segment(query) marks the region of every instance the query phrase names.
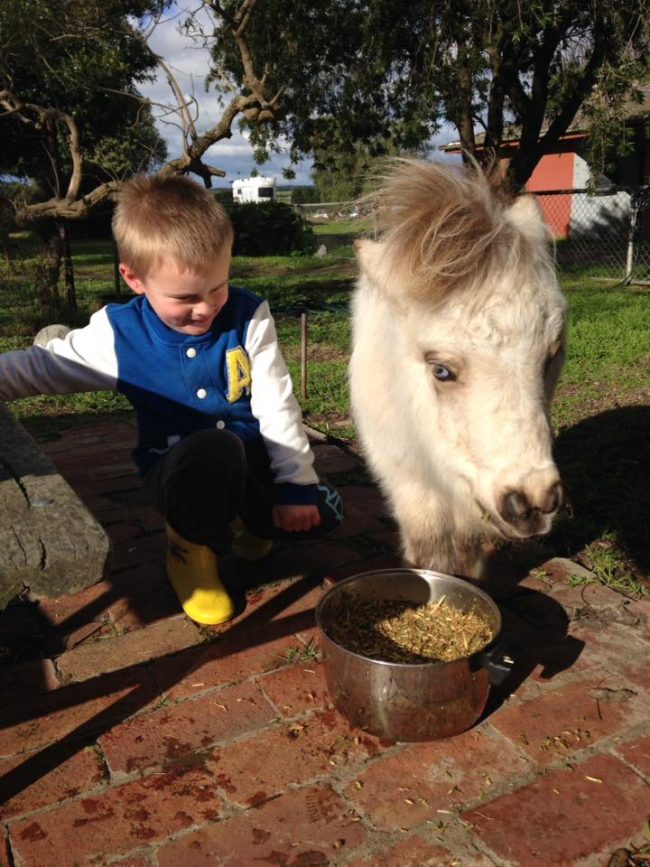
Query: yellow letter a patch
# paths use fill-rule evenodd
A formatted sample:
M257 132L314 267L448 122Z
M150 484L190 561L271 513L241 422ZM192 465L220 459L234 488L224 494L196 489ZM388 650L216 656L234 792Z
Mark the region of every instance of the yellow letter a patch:
M228 402L233 403L239 399L245 393L249 393L251 384L251 378L250 361L248 356L241 346L227 351L226 357L228 384L228 391L227 398Z

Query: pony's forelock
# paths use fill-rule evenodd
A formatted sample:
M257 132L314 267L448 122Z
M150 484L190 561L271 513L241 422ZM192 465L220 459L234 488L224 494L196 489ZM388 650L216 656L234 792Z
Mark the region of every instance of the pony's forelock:
M548 246L542 237L537 243L508 217L508 202L501 197L478 167L458 169L413 159L399 159L385 163L381 175L376 176L374 190L363 199L374 215L374 236L383 246L382 268L401 277L401 291L422 302L436 302L458 287L473 293L491 284L503 271L516 278L519 273L524 280L532 268L551 266Z

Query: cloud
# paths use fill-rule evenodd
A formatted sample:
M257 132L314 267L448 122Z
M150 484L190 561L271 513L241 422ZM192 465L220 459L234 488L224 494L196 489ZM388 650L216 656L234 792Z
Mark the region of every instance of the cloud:
M156 24L148 40L151 47L169 66L183 93L191 96L197 105L193 115L199 135L209 129L219 121L223 109L218 94L214 89L206 91L205 80L210 67L209 52L180 31L180 25L189 12L185 9L176 8ZM204 160L207 164L225 171L226 177L214 179L215 186L229 186L235 178L249 176L255 168L261 174L272 176L282 182L282 169L291 167L296 173L295 184L311 184L312 162L306 159L295 165L291 166L287 146L278 154L272 154L267 162L260 166L255 163L253 149L235 121L232 128L232 137L216 143L205 155ZM176 104L164 72L160 71L154 81L142 84L139 88L143 95L152 101L159 131L167 143L170 159L182 154L182 132L169 110ZM456 162L458 158L443 154L436 147L457 137L456 131L451 126L444 126L431 141L431 159ZM203 23L208 31L213 27L213 20L203 11Z
M169 66L183 93L191 96L196 105L193 114L198 133L205 132L220 120L223 107L216 92L205 88L205 80L210 67L209 53L179 31L179 27L186 13L177 9L176 13L162 19L153 30L148 40L151 47ZM268 162L260 166L256 165L252 146L235 121L232 128L232 137L218 142L205 154L204 162L227 173L224 179L215 179L215 186L228 186L235 178L248 176L256 168L259 173L281 179L283 168L293 167L297 178L293 183L310 184L311 161L305 160L291 167L287 147L279 154L272 154ZM178 157L182 152L182 132L171 111L175 103L167 78L161 69L153 82L143 83L139 88L142 94L154 104L153 110L160 133L167 143L170 158ZM203 22L208 25L208 18Z

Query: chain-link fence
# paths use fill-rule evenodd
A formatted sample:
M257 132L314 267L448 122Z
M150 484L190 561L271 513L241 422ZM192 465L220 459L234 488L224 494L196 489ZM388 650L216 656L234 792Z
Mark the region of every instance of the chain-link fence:
M610 187L601 190L571 189L535 192L545 217L555 236L558 267L564 271L576 270L598 279L616 282L650 283L650 186L638 187ZM353 202L304 203L296 206L304 218L313 223L334 223L339 220L360 217L356 206Z
M316 203L309 203L299 204L295 206L306 220L317 223L341 219L353 219L359 216L357 208L354 202L346 201L338 202Z
M619 282L645 283L650 281L650 186L631 188L611 188L594 191L580 189L547 191L535 193L548 223L556 237L556 252L558 265L561 270L586 270L592 277Z

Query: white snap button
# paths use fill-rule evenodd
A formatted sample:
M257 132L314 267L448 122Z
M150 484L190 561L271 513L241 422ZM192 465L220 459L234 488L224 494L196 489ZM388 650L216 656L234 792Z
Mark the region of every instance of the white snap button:
M190 358L194 358L197 354L197 350L193 347L191 347L186 350L186 356Z
M225 427L225 422L222 420L220 420L216 422L216 428L220 430L223 430Z
M199 399L203 399L207 396L207 392L205 389L201 388L197 390L196 394Z

